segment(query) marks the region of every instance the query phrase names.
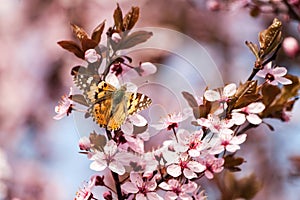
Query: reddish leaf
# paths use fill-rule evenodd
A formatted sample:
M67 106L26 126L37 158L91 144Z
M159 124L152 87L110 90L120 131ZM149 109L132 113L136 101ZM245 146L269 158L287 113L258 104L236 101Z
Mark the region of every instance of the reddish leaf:
M93 40L97 43L97 46L101 40L101 36L103 32L105 25L105 21L104 21L96 27L93 31L91 38Z
M120 32L124 31L123 22L123 17L121 7L120 9L119 4L117 4L117 8L115 10L113 15L114 19L115 26L117 31Z
M96 149L97 150L103 151L103 149L107 142L106 139L107 138L103 135L99 135L94 132L92 133L91 133L89 137L91 144L92 148Z
M193 95L189 93L184 91L185 92L182 92L183 97L184 97L189 105L193 110L194 117L197 119L200 118L200 114L198 104L196 100Z
M75 42L71 41L59 41L58 44L63 48L73 53L79 58L84 59L84 52L82 50Z
M98 45L94 40L87 38L83 38L85 39L82 39L81 43L83 51L85 52L86 51L89 49L93 49Z
M125 29L126 30L131 30L134 26L138 20L139 16L139 7L132 7L130 11L126 14L123 20L123 25Z
M88 38L88 34L86 33L84 29L76 25L71 23L72 30L76 36L80 41L85 38Z
M278 87L270 84L263 84L262 88L263 102L266 106L269 106L275 99L278 94L280 94L281 91L280 90Z
M234 106L234 109L237 109L245 107L251 103L256 102L261 99L261 95L257 94L249 94L247 95L247 94L238 99L238 102L237 100Z
M242 164L244 162L245 162L243 158L239 157L234 157L234 156L232 153L231 155L227 155L224 159L225 159L224 167L230 170L231 171L240 171L240 168L236 167Z

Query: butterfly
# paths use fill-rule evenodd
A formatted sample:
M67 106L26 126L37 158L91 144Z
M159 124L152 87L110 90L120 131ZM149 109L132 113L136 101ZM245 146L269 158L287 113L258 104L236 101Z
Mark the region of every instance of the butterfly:
M114 130L118 130L124 122L128 116L133 114L144 109L148 108L152 102L150 98L143 94L135 92L128 92L125 84L119 88L118 88L107 82L99 79L97 76L92 76L87 73L77 72L73 74L74 76L74 83L82 90L85 97L89 106L88 112L92 115L94 121L101 127L105 128L110 131Z

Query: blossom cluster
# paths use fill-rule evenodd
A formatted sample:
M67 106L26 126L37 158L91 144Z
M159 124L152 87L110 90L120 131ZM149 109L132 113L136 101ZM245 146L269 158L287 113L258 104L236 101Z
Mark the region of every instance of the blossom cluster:
M87 62L87 66L77 66L72 69L75 84L82 90L83 94L75 94L71 93L67 96L63 96L59 106L55 108L57 115L53 118L60 119L75 110L84 112L86 117L93 117L94 121L105 130L105 134L91 133L89 137L82 137L79 141L79 149L91 160L90 169L99 172L106 170L110 171L115 185L108 185L107 176L94 175L88 185L78 191L75 200L101 199L93 195L94 186L101 186L108 189L103 195L103 199L132 199L145 200L174 199L203 200L207 198L200 181L204 178L211 179L224 170L238 171L244 160L235 155L247 138L247 130L254 128L265 122L263 118L275 118L288 122L300 85L299 78L287 73L287 68L278 66L274 61L282 40L281 29L281 22L275 18L272 25L260 33L259 46L251 42L246 42L256 59L252 72L247 81L243 82L238 85L234 83L227 84L222 88L210 88L205 90L200 102L196 100L194 95L184 91L182 93L190 108L163 116L159 122L152 124L148 124L147 120L137 112L148 107L151 102L144 94L137 93L137 86L130 82L120 85L123 75L130 70L135 71L135 76L146 76L156 72L156 66L149 62L140 62L136 67L132 64L133 60L122 51L144 42L151 37L152 33L144 31L131 32L139 17L139 7L133 7L124 17L119 5L114 12L114 25L107 30L107 45L99 45L105 25L105 21L95 28L91 37L79 26L72 24L73 31L79 40L80 45L72 41L59 41L59 45ZM150 140L149 127L155 128L159 134L166 131L171 136L159 146L153 147L151 151L145 151L145 142ZM179 126L184 121L191 122L189 127ZM86 110L79 109L76 104L86 106ZM255 76L259 80L252 80Z

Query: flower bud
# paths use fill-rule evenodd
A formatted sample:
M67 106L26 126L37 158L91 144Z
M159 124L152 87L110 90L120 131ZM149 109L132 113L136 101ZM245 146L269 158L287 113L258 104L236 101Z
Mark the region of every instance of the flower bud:
M90 63L94 63L98 61L101 57L96 51L95 49L88 49L85 53L85 60L89 62Z
M284 51L287 55L288 56L292 58L294 58L297 54L299 51L299 44L297 40L293 37L288 37L284 39L283 43L283 47Z

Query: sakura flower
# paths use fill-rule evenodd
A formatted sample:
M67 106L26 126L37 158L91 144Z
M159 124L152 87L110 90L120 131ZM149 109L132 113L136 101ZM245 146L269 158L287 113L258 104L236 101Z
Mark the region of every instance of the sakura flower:
M52 118L56 120L62 119L64 116L68 116L71 112L73 109L73 102L70 98L72 94L72 88L70 88L70 91L68 96L66 95L62 96L58 106L55 107L55 111L57 114Z
M107 142L108 143L104 146L103 151L104 152L98 151L91 157L91 160L95 160L90 164L90 168L93 170L97 171L101 171L103 170L107 167L112 171L120 175L123 175L125 172L125 168L121 162L123 154L122 152L118 152L118 148L116 143L112 140L111 140Z
M80 138L79 142L79 146L80 150L84 150L87 151L91 148L91 144L89 138L85 136L81 138Z
M183 150L188 152L188 153L191 157L195 157L200 156L200 151L204 149L205 148L202 141L203 132L202 130L196 131L195 131L191 133L182 129L181 129L177 131L178 139L178 145L181 145L187 148L183 148Z
M95 49L87 49L89 50L85 51L85 60L89 62L90 63L94 63L101 59L101 56L97 53Z
M88 185L83 187L84 188L80 188L76 193L76 196L74 200L90 200L94 199L92 192L93 187L95 186L96 179L95 177L93 178L89 181Z
M165 196L163 197L167 200L174 200L178 198L184 200L193 200L193 198L187 193L193 193L197 188L197 184L194 182L190 181L186 184L181 184L178 180L172 179L170 179L167 183L165 182L161 182L163 183L159 184L159 187L167 191Z
M287 69L284 67L278 67L272 68L272 62L269 62L263 69L259 71L256 75L260 77L265 78L266 82L273 85L278 85L278 83L280 83L284 85L292 84L292 81L284 77L283 76L287 74Z
M133 130L134 126L141 127L145 126L147 125L147 121L143 116L138 114L133 114L135 115L129 115L126 120L126 122L121 126L121 130L125 133L128 134L132 134L133 132Z
M186 178L189 179L196 178L197 176L196 172L197 173L199 173L205 170L205 166L201 164L198 162L191 160L190 159L188 155L189 154L183 153L180 156L179 162L177 163L171 164L171 165L167 167L167 173L172 176L174 177L178 177L179 176L183 173Z
M151 74L154 74L157 70L156 66L150 62L141 62L139 66L134 68L139 75L142 76L147 76Z
M197 120L197 123L201 125L202 126L207 127L211 132L216 133L232 134L234 132L230 129L228 129L234 125L234 123L232 120L228 119L220 119L220 117L216 115L209 114L207 118L201 118Z
M115 43L119 43L117 42L121 41L122 38L121 38L120 34L115 32L115 33L112 34L111 38Z
M203 164L202 165L206 166L205 173L204 171L205 176L209 179L212 179L214 177L214 173L218 173L222 171L223 169L224 159L222 158L216 158L215 156L208 154L203 158L198 161Z
M234 152L239 149L240 149L240 147L239 145L246 141L246 136L248 135L244 134L238 136L234 136L229 134L220 134L219 137L219 143L214 146L210 152L212 154L218 154L222 152L226 149L228 151L233 153Z
M232 96L236 93L236 85L233 83L226 85L221 93L214 90L206 90L204 94L205 99L212 102L217 101L222 102L226 102L230 99L228 98Z
M240 109L236 109L232 111L232 119L236 125L240 125L244 123L246 120L247 119L249 123L256 125L260 124L262 121L262 120L258 115L258 113L262 112L265 108L265 106L263 103L259 102L254 102L245 107Z
M157 184L155 178L153 178L149 180L149 178L143 178L140 174L135 172L131 172L130 175L130 182L127 182L122 185L122 189L125 193L130 194L135 194L135 199L138 200L163 200L163 198L156 193Z
M178 123L183 121L187 119L190 115L190 111L189 109L185 109L181 114L181 112L177 113L168 114L166 118L162 118L160 121L161 123L159 124L155 124L151 126L155 128L158 130L162 130L164 129L171 130L178 127Z

